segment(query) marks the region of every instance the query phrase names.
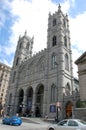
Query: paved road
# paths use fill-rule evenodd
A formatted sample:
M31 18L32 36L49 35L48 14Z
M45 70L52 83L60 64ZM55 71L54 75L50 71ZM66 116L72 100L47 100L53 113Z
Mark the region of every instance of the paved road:
M0 130L48 130L46 129L48 124L41 124L27 123L23 122L21 126L14 126L6 125L2 124L1 119L0 122Z

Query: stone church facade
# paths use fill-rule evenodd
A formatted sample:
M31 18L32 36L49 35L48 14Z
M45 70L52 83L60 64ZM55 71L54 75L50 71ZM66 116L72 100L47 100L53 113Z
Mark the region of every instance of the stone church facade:
M69 23L68 16L63 14L61 10L61 6L59 5L58 7L58 11L53 14L49 14L48 22L47 39L47 48L34 55L33 56L32 50L33 48L34 38L28 37L26 31L24 35L25 36L20 36L18 42L16 50L12 69L11 74L9 85L7 101L6 103L7 105L6 112L9 114L13 114L18 113L21 115L25 115L25 114L29 116L31 115L35 117L44 117L46 114L51 118L58 116L59 119L61 119L68 116L71 116L72 112L72 107L74 106L73 102L74 96L73 97L74 85L73 71L72 62L72 54L71 49L70 36Z

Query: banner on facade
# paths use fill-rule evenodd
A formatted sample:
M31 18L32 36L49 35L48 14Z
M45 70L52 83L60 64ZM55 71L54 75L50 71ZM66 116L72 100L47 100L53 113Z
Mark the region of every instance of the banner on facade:
M32 100L30 98L28 101L28 109L31 109L32 105Z
M52 113L56 112L56 105L50 105L50 112Z

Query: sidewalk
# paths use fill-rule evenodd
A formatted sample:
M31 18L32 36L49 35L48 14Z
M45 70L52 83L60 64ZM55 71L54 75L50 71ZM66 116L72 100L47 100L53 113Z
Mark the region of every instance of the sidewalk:
M55 123L55 120L53 119L47 118L49 119L41 118L37 118L33 117L35 118L29 117L31 118L25 117L21 117L24 122L32 123L39 124L46 124Z

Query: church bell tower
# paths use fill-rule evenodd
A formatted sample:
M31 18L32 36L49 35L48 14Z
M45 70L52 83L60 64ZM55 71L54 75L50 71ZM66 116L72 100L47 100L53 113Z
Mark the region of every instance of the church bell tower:
M19 36L18 44L16 50L14 61L13 66L16 66L21 64L21 62L23 62L28 59L31 58L32 54L33 44L33 38L34 40L33 36L31 39L28 35L27 37L27 32L25 32L24 36L20 37L22 36Z
M49 72L51 79L49 82L53 81L53 85L54 83L56 87L55 86L56 91L54 92L57 92L55 97L55 101L57 102L59 101L62 105L63 99L64 94L65 96L72 95L73 87L73 76L72 59L72 55L70 39L69 22L67 14L65 16L63 13L61 9L61 8L60 4L58 7L58 11L53 14L49 13L48 26L47 45L48 50L49 54L48 56L49 62L50 63L48 69L49 67Z

